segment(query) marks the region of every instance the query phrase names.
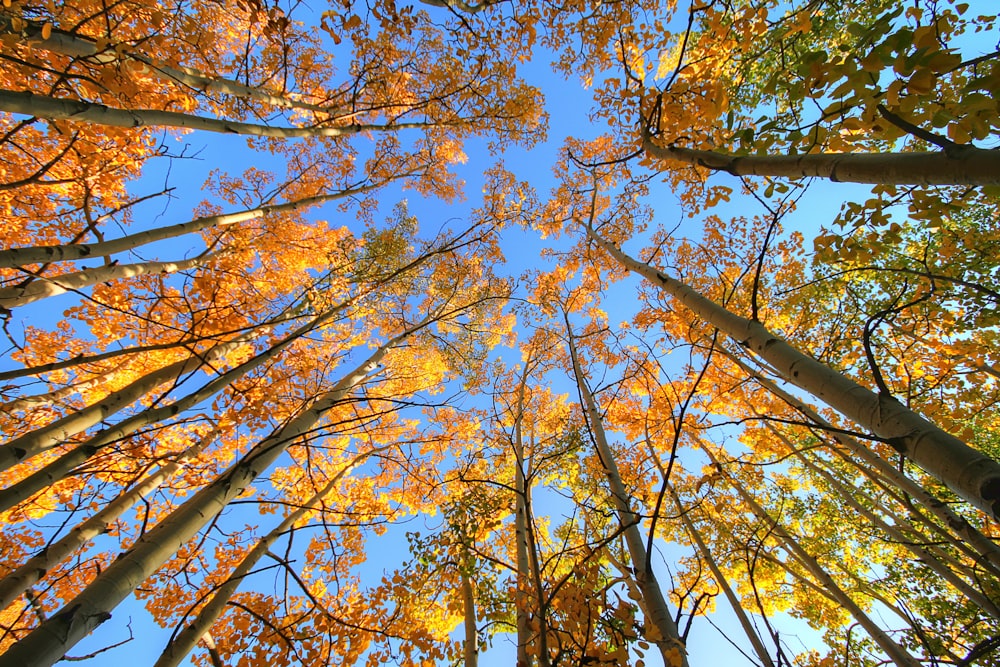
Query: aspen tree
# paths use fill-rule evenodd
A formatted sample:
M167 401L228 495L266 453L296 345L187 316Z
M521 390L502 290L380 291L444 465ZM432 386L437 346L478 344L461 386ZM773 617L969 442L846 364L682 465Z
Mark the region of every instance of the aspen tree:
M766 156L741 156L680 147L658 145L648 134L642 144L647 154L660 160L671 160L727 173L736 176L764 176L795 179L815 177L827 179L834 182L849 182L885 185L950 185L993 186L1000 185L1000 152L967 146L955 151L863 154L859 153L843 153Z
M891 397L875 393L798 350L768 330L762 323L739 316L711 301L681 282L658 270L627 255L588 225L585 234L624 267L642 276L676 298L694 313L758 355L781 373L784 379L817 397L888 442L899 452L942 481L964 499L995 518L1000 518L1000 464L925 420Z
M964 518L952 511L948 505L891 465L855 439L840 432L813 408L802 402L770 379L757 372L738 357L722 347L723 354L736 364L756 382L783 401L800 412L813 423L830 433L832 438L851 453L846 460L864 471L868 470L853 458L855 457L872 467L877 473L902 492L915 499L944 525L954 531L972 550L972 557L990 568L994 576L1000 576L1000 547Z
M631 499L622 482L613 453L607 441L602 418L582 370L576 345L568 314L564 312L567 341L574 378L581 394L589 427L611 490L611 502L614 507L626 541L634 575L642 596L642 602L647 622L647 638L658 647L665 663L674 667L684 667L688 664L684 645L651 566L645 543L639 533L640 516L629 506Z
M356 454L320 489L314 495L291 512L273 529L259 540L244 557L222 585L216 588L191 622L172 637L153 667L176 667L211 629L235 591L276 541L286 534L298 522L312 512L335 487L355 468L364 462L367 458L394 445L386 445Z
M135 504L152 493L181 469L184 461L195 457L209 445L218 429L216 428L170 461L107 504L92 516L71 529L65 536L51 544L0 579L0 609L6 608L19 596L44 577L47 572L106 530L108 526L117 520Z
M309 431L328 409L347 399L352 390L367 379L390 349L429 323L425 321L387 341L349 372L330 390L312 402L296 416L259 443L238 462L143 536L136 544L55 615L0 655L0 665L24 667L48 666L60 660L67 650L111 616L111 611L129 595L179 548L269 467L296 438Z
M797 539L783 528L779 522L774 520L766 511L733 476L724 469L709 447L699 440L700 449L707 454L714 465L722 472L731 488L735 490L756 516L767 524L783 546L799 560L826 591L851 614L895 664L901 667L916 667L920 663L873 621L834 580L814 557L804 549Z

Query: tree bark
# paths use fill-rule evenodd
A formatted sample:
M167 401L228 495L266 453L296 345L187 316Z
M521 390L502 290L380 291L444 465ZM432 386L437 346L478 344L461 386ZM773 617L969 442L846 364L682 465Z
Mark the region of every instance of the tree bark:
M0 268L10 268L35 264L110 256L154 242L177 237L212 227L227 226L262 218L268 215L302 210L321 204L370 192L395 179L389 179L384 183L362 186L353 186L338 192L314 196L280 204L266 205L233 213L201 217L188 222L165 226L128 235L121 238L102 242L36 246L0 250Z
M154 667L176 667L208 632L224 610L227 603L244 579L278 539L285 534L300 520L326 497L347 474L371 455L389 448L395 445L385 445L357 455L310 498L292 512L276 527L257 542L236 567L224 583L216 588L208 601L200 610L193 621L171 639L155 663Z
M867 475L878 474L901 491L915 499L944 525L965 541L971 551L970 555L980 563L991 570L994 576L1000 576L1000 547L962 517L952 512L948 505L891 465L855 439L839 432L815 410L778 386L775 382L757 372L736 356L724 348L717 348L761 386L800 412L809 420L827 431L834 440L874 469L870 470L835 447L835 452Z
M349 300L327 311L296 329L279 342L241 364L221 374L197 390L174 402L147 408L118 424L107 428L23 479L0 491L0 513L29 498L34 494L70 474L75 468L88 460L106 446L119 441L143 427L171 418L196 405L207 400L236 380L274 358L294 342L325 324L351 304Z
M740 496L758 519L766 523L785 549L797 559L809 572L833 597L865 630L893 662L900 667L920 667L920 663L895 641L872 620L835 581L822 565L801 546L798 541L777 522L767 512L732 475L722 467L710 448L698 439L698 444L725 478L729 484Z
M180 454L172 461L150 475L106 505L91 517L76 526L62 538L49 545L0 580L0 610L5 609L19 596L44 577L46 573L103 532L139 500L146 497L179 470L184 460L197 456L214 438L214 431Z
M526 466L523 441L523 421L526 386L531 360L530 356L526 361L518 389L517 414L515 418L512 443L515 457L514 486L515 494L515 530L516 594L515 606L516 622L516 667L530 667L531 661L528 651L531 636L528 601L529 591L534 587L528 582L534 569L530 567L529 556L529 540L528 527L530 492L526 479ZM545 633L544 618L539 631ZM536 586L540 586L540 581L536 580ZM547 648L543 643L543 648L547 653Z
M231 120L217 119L176 112L153 109L120 109L94 102L52 97L38 94L0 89L0 111L15 113L53 120L68 120L106 126L130 128L147 127L168 127L249 136L284 138L327 137L339 137L353 135L368 131L389 132L405 129L440 127L441 123L409 122L386 124L355 124L327 127L277 127Z
M630 506L628 494L621 479L613 453L607 441L600 412L583 374L568 317L564 313L571 364L576 383L583 398L584 407L599 456L611 489L611 500L623 532L637 583L642 594L647 639L657 646L667 667L687 667L687 658L684 643L667 605L647 554L645 543L639 532L640 517ZM656 632L650 633L651 627Z
M352 389L365 380L391 348L427 323L423 322L386 342L358 366L347 374L329 391L318 397L306 408L255 446L251 451L212 483L179 507L143 536L61 610L7 650L0 658L0 667L48 667L61 659L65 652L111 616L111 611L242 492L281 455L293 441L310 431L328 410L347 399Z
M244 99L250 99L281 108L308 110L332 115L334 111L327 107L295 100L283 95L272 94L260 88L249 86L228 78L206 74L193 68L180 66L173 67L160 63L145 55L130 49L120 49L110 44L103 50L99 51L96 42L81 35L53 29L48 38L42 38L42 23L21 18L25 26L20 32L33 49L43 50L104 65L123 60L132 60L146 65L147 69L161 74L161 79L178 83L186 88L201 92L223 94ZM9 17L1 16L0 21L0 32L13 33Z
M463 641L464 667L478 667L478 656L479 652L477 615L474 591L467 563L462 566L460 574L463 605L464 634ZM465 558L468 560L468 550L463 548Z
M11 309L64 293L115 280L150 274L164 274L175 273L202 266L218 254L209 254L185 260L173 262L163 261L151 261L121 265L99 267L51 277L37 277L23 287L16 286L0 288L0 312Z
M709 549L702 538L700 532L683 507L673 486L668 482L667 489L677 509L679 517L689 535L708 566L716 582L723 591L744 632L751 644L763 667L774 667L774 663L749 617Z
M892 445L895 449L951 488L955 493L994 518L1000 518L1000 463L929 422L891 397L875 393L802 352L768 330L762 323L739 316L708 299L687 285L627 255L588 226L587 235L626 268L646 278L714 327L727 334L765 360L787 381L810 393Z
M97 402L44 426L16 438L0 448L0 470L5 470L45 451L86 430L129 406L147 393L162 385L220 359L239 345L251 339L255 331L242 334L230 341L216 345L202 353L197 353L152 372Z
M917 543L923 536L906 535L898 528L886 522L873 511L860 502L859 496L865 495L856 489L848 489L835 477L815 464L780 432L768 423L770 430L792 455L815 474L825 480L836 492L844 502L866 519L869 523L912 554L916 560L924 564L963 595L971 602L996 619L1000 619L1000 608L982 592L973 587L955 572L934 553Z
M824 178L834 182L910 185L952 185L987 186L1000 184L1000 151L983 149L968 146L952 151L893 153L838 153L767 156L738 156L719 152L658 145L647 135L642 144L647 155L663 160L672 160L717 171L723 171L736 176L764 176L797 179L813 177Z

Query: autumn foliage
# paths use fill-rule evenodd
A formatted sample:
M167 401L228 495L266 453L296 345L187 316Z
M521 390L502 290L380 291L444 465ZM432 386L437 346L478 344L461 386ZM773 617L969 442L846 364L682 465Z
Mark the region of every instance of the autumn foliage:
M0 14L0 315L5 345L0 381L0 667L48 666L62 659L138 660L167 665L577 665L722 665L720 632L752 665L994 665L1000 658L1000 70L996 8L985 2L928 1L532 2L441 0L351 3L5 1ZM129 615L163 631L155 645L130 635Z

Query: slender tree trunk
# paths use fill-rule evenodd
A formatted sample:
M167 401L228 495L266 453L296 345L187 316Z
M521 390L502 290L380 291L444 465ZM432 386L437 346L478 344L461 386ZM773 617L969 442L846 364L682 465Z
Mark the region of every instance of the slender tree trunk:
M576 382L583 399L584 407L596 445L597 450L611 489L611 499L627 545L636 581L641 591L646 622L646 638L658 647L667 667L688 667L684 643L664 598L648 557L645 544L639 532L640 517L630 506L630 498L621 479L613 453L607 441L600 413L582 371L568 315L564 315L571 363Z
M30 411L58 404L69 397L87 390L95 386L112 375L116 371L110 370L83 381L77 382L40 394L21 396L0 405L0 412L9 414L20 410Z
M159 73L163 80L177 83L188 89L211 94L223 94L244 99L250 99L281 108L308 110L331 115L334 110L321 105L311 104L289 98L283 95L272 94L260 88L248 86L232 79L206 74L190 67L170 67L132 49L120 49L110 44L103 50L99 51L96 42L80 35L53 29L48 38L42 38L42 23L21 18L24 26L19 35L28 40L32 48L77 58L84 58L93 63L108 64L124 60L132 60L146 65L148 70ZM0 32L13 33L9 17L0 17Z
M994 618L1000 619L1000 608L984 594L970 585L940 559L938 555L918 543L923 537L904 534L900 529L886 522L873 511L860 502L859 497L865 497L858 489L846 489L842 483L831 474L815 464L771 425L768 424L769 429L791 454L797 458L804 466L827 482L846 503L872 525L908 551L918 560L947 582L972 603L977 605Z
M646 278L682 303L699 317L735 339L765 360L781 374L784 379L817 397L847 417L881 437L898 451L944 483L960 496L994 518L1000 517L1000 463L942 430L889 396L877 394L800 351L768 330L759 322L741 317L716 304L685 284L627 255L588 226L587 235L626 268Z
M165 261L152 261L122 265L100 267L51 277L37 277L25 286L0 288L0 312L29 304L46 298L115 280L150 274L170 274L202 266L218 255L214 253L185 260L173 262Z
M818 561L805 550L794 537L783 528L780 523L774 520L768 513L738 481L722 467L710 448L698 439L699 445L719 471L723 474L731 487L736 491L759 520L765 522L785 549L797 559L809 572L833 597L865 630L893 662L900 667L920 667L921 663L912 656L875 623L834 580Z
M224 610L227 603L243 581L276 541L284 535L300 520L317 506L340 482L347 474L370 456L378 452L385 450L395 445L385 445L357 455L309 499L288 515L279 525L258 541L255 545L244 557L225 582L216 588L207 602L198 613L193 621L171 639L155 663L154 667L176 667L208 632Z
M329 310L288 334L284 339L239 365L221 374L195 391L174 402L147 408L120 423L105 429L21 480L0 491L0 511L4 511L26 500L39 491L62 479L105 447L120 441L141 428L175 416L192 407L209 399L238 379L276 357L290 345L323 325L349 306L353 302L349 300Z
M0 580L0 610L6 609L19 596L44 577L49 570L57 565L101 534L139 500L148 496L180 469L184 461L198 455L215 437L215 430L178 455L175 459L144 479L109 503L91 517L76 526L62 538L49 545Z
M426 321L386 342L357 367L346 375L329 391L319 397L284 425L276 430L212 483L179 507L144 535L61 610L7 650L0 658L0 667L48 667L61 659L65 652L111 616L111 611L241 493L283 453L292 442L310 431L328 410L346 400L352 389L365 380L390 349L420 328L426 326Z
M518 389L517 415L514 422L513 447L515 458L514 484L515 488L515 533L516 589L516 667L530 667L531 663L528 647L531 637L528 599L529 591L533 588L529 582L532 570L529 563L529 538L528 534L529 502L529 491L526 479L526 466L523 442L523 421L526 385L531 361L530 357L526 361ZM545 634L544 621L539 631Z
M827 432L838 443L873 468L874 472L836 448L832 450L868 476L876 474L887 480L902 492L914 498L936 518L962 538L976 561L989 568L994 576L1000 576L1000 547L962 517L952 512L948 505L891 465L855 439L839 432L814 409L784 390L773 381L758 372L723 347L718 349L759 384L767 390L800 412L808 419Z
M686 510L682 507L679 497L671 484L667 481L667 488L676 508L680 519L703 559L709 567L716 582L723 591L744 632L751 644L763 667L774 667L774 663L749 617L706 544L702 538L700 532L688 515Z
M954 185L987 186L1000 184L1000 151L983 149L968 146L952 151L893 153L837 153L769 156L738 156L719 152L658 145L647 135L643 142L644 151L650 156L729 173L735 176L765 176L795 179L814 177L824 178L836 182L912 185Z
M478 626L474 590L468 568L468 549L463 547L465 562L460 572L463 603L464 631L463 645L464 661L464 667L478 667L478 656L479 652L478 639Z
M118 239L91 243L35 246L0 250L0 268L8 268L60 261L66 261L109 256L137 248L143 245L192 233L212 227L222 227L262 218L269 215L302 210L324 203L370 192L396 179L392 178L382 183L364 186L352 186L338 192L304 198L280 204L266 205L233 213L200 217L188 222L165 226L128 235Z
M148 374L97 402L14 439L0 449L0 470L4 470L54 447L124 409L158 387L215 362L239 345L251 340L256 332L247 332L227 342L216 345L202 353L197 353Z
M439 123L409 122L386 124L354 124L325 127L277 127L231 120L218 119L177 112L154 109L118 109L94 102L52 97L38 94L0 89L0 111L22 114L52 120L68 120L105 126L131 128L146 127L168 127L249 136L283 138L330 137L350 136L364 132L391 132L404 129L417 129L443 126Z
M210 633L206 633L201 639L201 640L209 654L210 661L213 667L224 667L224 664L218 651L214 638Z

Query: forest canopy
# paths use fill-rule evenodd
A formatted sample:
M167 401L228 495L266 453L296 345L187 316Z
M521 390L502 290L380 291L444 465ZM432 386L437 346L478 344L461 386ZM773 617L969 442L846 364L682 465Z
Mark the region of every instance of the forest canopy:
M1000 663L1000 46L996 6L984 0L690 0L373 1L308 4L291 0L5 1L0 9L0 522L0 667L48 666L63 660L168 665L514 665L528 667L748 664L763 667L987 666Z

